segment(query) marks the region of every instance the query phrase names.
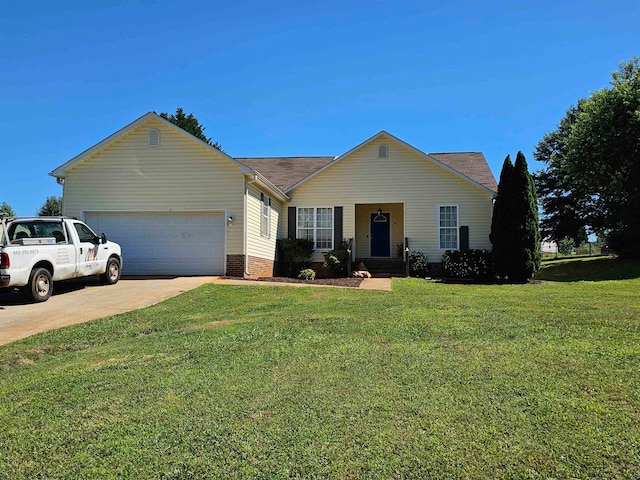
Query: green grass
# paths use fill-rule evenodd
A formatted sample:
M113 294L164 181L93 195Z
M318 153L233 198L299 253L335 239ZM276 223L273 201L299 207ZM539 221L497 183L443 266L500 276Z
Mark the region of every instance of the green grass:
M450 285L414 279L394 280L392 292L264 286L256 287L208 285L150 308L42 334L0 348L0 478L636 478L640 478L640 265L608 259L546 266L538 277L561 276L563 281L520 285ZM605 280L617 270L623 280ZM574 282L562 268L574 271Z

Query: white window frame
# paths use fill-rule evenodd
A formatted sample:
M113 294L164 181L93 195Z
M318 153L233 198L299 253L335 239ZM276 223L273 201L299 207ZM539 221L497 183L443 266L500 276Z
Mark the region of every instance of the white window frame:
M260 225L260 234L262 237L271 238L271 198L263 193L261 193L260 212L260 216L261 220Z
M437 230L438 232L438 245L440 250L459 250L460 246L460 223L459 219L460 213L460 209L459 204L439 204L438 207L438 212L437 216L438 226ZM443 207L455 207L456 211L456 223L455 227L447 226L441 226L441 215ZM443 247L441 240L442 240L442 235L441 237L442 230L454 230L456 238L456 245L454 249L449 246Z
M300 206L296 208L296 238L302 238L299 234L302 228L299 223L299 211L302 209L313 209L313 227L304 227L305 230L313 230L313 238L314 250L323 251L329 251L334 249L334 234L335 210L333 206ZM317 248L318 236L318 228L317 223L319 209L329 209L331 212L331 223L330 228L331 232L330 241L330 247ZM322 228L322 230L328 230L328 228Z

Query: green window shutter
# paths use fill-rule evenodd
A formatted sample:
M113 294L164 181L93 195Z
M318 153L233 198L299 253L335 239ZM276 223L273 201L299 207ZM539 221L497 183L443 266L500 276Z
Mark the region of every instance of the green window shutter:
M460 229L460 250L469 250L469 227L467 226L461 226Z
M297 211L296 207L288 207L288 238L292 239L296 239L297 223Z
M343 237L343 206L334 206L334 242L333 249L339 248L341 244Z

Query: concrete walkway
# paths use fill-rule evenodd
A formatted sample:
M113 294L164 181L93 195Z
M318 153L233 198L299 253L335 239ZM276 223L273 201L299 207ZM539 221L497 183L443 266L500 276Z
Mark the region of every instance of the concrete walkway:
M391 284L392 278L365 278L359 287L360 289L373 290L391 291Z
M216 284L233 285L237 285L278 286L303 287L328 288L353 288L355 287L339 286L305 283L270 282L268 281L236 279L222 278L218 278L212 282ZM358 288L368 290L372 290L391 291L391 278L364 278Z

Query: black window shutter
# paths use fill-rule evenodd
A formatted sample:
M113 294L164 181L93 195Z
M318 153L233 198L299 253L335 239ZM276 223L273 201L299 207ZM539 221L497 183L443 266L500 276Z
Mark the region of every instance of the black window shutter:
M460 229L460 250L469 250L469 227L467 226L461 226Z
M288 207L288 238L292 239L296 239L297 221L297 216L296 207Z
M343 206L334 206L334 243L333 248L335 249L339 248L343 239Z

